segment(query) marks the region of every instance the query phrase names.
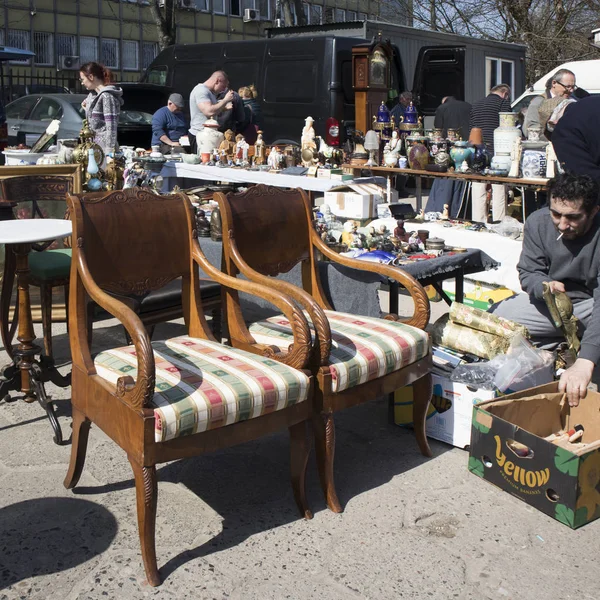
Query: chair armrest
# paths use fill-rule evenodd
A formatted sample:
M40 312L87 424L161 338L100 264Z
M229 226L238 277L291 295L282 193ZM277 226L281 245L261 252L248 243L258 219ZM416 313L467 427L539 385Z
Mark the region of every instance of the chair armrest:
M140 411L148 405L154 394L155 382L155 366L152 346L147 332L138 315L124 303L114 298L102 290L95 282L90 274L83 252L76 253L77 259L76 267L84 287L91 298L103 309L118 319L125 328L135 347L137 359L137 382L130 376L123 376L117 380L117 395L133 409Z
M368 262L342 256L327 246L321 239L313 229L311 235L311 242L322 254L334 262L359 270L373 272L392 280L396 281L408 290L414 303L414 314L408 319L391 314L384 317L390 320L399 321L418 328L424 330L430 320L430 304L429 299L422 285L413 277L399 267Z
M254 270L247 264L239 253L234 239L230 239L230 249L234 262L242 274L252 281L277 290L291 297L308 312L316 332L316 343L315 352L319 361L319 366L328 366L329 358L331 347L331 331L329 322L322 308L311 295L301 288L288 282L266 276Z
M192 254L195 261L212 279L224 287L251 294L264 299L276 306L289 320L292 330L294 341L287 353L281 353L270 347L264 348L264 354L297 369L302 369L307 366L312 349L312 338L310 328L307 320L301 309L287 296L280 292L269 287L250 281L235 278L227 275L210 263L202 251L198 242L194 241L192 247Z

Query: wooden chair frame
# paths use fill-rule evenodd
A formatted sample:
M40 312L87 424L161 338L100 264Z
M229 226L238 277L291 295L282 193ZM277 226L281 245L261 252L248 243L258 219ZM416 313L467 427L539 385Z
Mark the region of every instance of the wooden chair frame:
M412 276L397 267L361 261L341 256L323 242L312 225L312 213L308 195L301 189L287 191L263 185L257 185L242 193L216 194L214 198L219 204L223 226L223 271L234 277L240 273L252 281L272 288L293 298L310 315L315 331L315 341L309 367L315 378L315 409L313 424L320 481L329 507L334 513L343 511L334 486L334 457L335 433L333 413L413 384L414 388L414 426L418 445L423 455L432 456L425 432L425 421L432 394L431 368L432 364L431 350L426 357L395 372L339 392L333 392L329 361L331 330L324 310L333 310L324 294L317 267L317 251L332 261L359 270L372 272L396 281L408 290L414 304L414 313L409 319L388 313L386 319L405 323L423 330L429 322L430 304L425 290ZM243 318L235 292L230 292L223 301L232 346L260 353L264 350L255 342ZM302 266L302 288L272 277L289 270L299 262Z
M231 425L157 443L154 432L154 412L151 406L155 384L154 356L149 336L139 316L125 303L109 294L145 293L181 276L184 316L190 337L215 341L204 316L200 298L198 266L230 292L244 291L270 301L292 321L294 333L294 349L281 358L301 370L307 363L311 348L310 329L304 316L292 300L276 290L224 275L207 261L198 243L192 206L185 195L158 196L142 189L129 189L124 191L68 196L73 222L73 247L69 325L73 361L72 382L73 428L71 460L64 485L71 489L77 484L83 469L90 426L93 422L124 450L132 467L135 480L139 534L144 564L149 583L154 586L160 584L155 551L155 522L157 506L156 464L196 455L248 441L284 428L290 431L291 477L295 500L303 517L311 518L304 487L306 467L310 448L306 436L306 422L313 412L311 399L277 411ZM119 320L131 338L137 354L137 381L129 376L121 377L115 386L97 374L88 341L86 304L88 297ZM275 359L280 358L274 349L263 349ZM120 250L124 247L130 248L127 257ZM311 377L309 394L313 394Z

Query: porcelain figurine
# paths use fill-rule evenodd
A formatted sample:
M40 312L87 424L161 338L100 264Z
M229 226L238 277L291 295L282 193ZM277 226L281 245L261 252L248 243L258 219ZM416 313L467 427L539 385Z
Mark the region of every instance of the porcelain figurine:
M363 235L357 232L358 227L357 223L353 220L349 220L344 223L344 229L341 238L341 242L349 248L363 248L365 240Z
M277 147L273 146L269 154L267 161L268 166L273 170L279 170L282 156Z
M315 136L315 132L313 127L314 119L309 116L305 120L305 125L302 131L301 140L301 148L303 149L308 148L312 150L316 150Z
M401 140L400 138L397 130L393 130L391 138L389 142L389 146L390 152L394 153L399 154L401 149Z
M510 169L508 173L509 177L519 177L519 173L521 158L522 149L521 142L521 137L514 139L511 153L510 154L511 160L511 164Z
M389 143L386 143L383 153L383 162L386 167L393 168L397 166L399 156L397 152L391 151Z
M235 149L236 144L234 140L234 133L230 128L224 134L224 138L218 147L219 152L222 158L224 152L227 157L227 162L233 160Z
M238 134L236 137L236 165L240 166L244 166L248 164L248 155L249 145L242 134Z
M265 164L265 144L263 138L263 132L259 130L257 133L257 138L254 147L254 164L259 166Z
M409 238L410 237L406 231L404 226L404 222L402 219L398 219L396 228L394 230L393 234L394 238L395 238L401 242L408 242Z
M448 204L444 204L443 207L443 211L441 216L441 220L449 220L449 206Z

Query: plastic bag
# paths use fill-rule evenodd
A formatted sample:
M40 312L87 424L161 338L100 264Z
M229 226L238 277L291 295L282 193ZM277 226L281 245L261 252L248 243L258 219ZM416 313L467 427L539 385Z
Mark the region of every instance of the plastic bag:
M521 237L523 230L523 224L513 217L508 216L504 216L499 223L490 227L490 230L498 234L511 239L517 239Z
M522 335L518 334L512 338L508 352L497 356L490 361L457 366L452 373L451 380L484 389L506 392L507 390L524 389L542 383L535 379L537 370L547 369L550 374L555 359L552 353L533 347Z

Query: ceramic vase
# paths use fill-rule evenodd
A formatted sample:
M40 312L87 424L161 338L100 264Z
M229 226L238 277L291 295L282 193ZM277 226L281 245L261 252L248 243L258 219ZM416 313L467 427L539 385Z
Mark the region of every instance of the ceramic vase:
M101 189L102 185L101 181L97 178L99 171L99 167L96 161L94 154L94 149L88 149L88 154L87 175L88 173L87 189L90 191L97 191Z
M471 164L471 168L478 173L482 173L487 166L489 161L485 145L482 143L473 146L474 150L472 157Z
M426 165L429 163L429 151L424 142L424 137L416 137L412 138L408 137L406 141L410 143L407 154L408 164L411 169L424 170Z
M522 177L527 178L544 178L546 174L547 163L546 142L536 142L526 141L522 143L523 149L521 155L521 165L520 163Z
M414 107L413 102L410 102L409 106L406 107L403 112L403 123L412 124L418 124L418 113L416 108Z
M510 112L501 112L499 115L500 123L499 127L494 130L494 159L498 158L497 163L508 163L510 169L510 158L514 145L515 140L522 138L521 130L516 125L518 114ZM502 157L509 157L507 160Z
M463 161L466 161L469 166L474 152L474 148L468 145L468 142L464 141L455 141L449 153L452 160L454 162L455 170L459 171Z

